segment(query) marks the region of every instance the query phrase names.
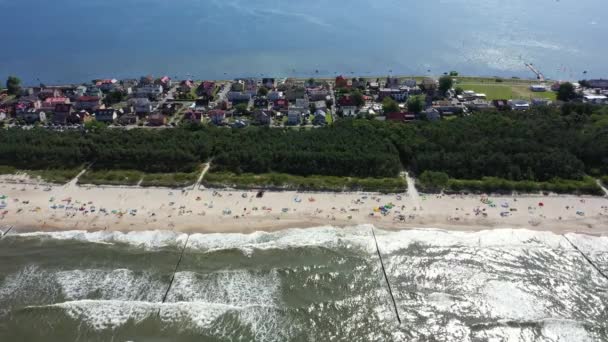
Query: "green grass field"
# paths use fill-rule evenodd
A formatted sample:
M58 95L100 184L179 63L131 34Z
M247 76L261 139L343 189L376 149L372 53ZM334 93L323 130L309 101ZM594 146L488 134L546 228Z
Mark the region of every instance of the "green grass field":
M78 183L81 184L108 185L137 185L144 175L143 172L131 170L89 170L79 177Z
M546 98L550 100L556 100L556 93L552 91L542 92L532 92L529 88L530 83L526 84L505 82L501 83L474 83L466 81L467 82L460 81L453 86L459 87L465 90L472 90L478 93L485 93L488 100L501 99L523 99L528 100L536 98Z

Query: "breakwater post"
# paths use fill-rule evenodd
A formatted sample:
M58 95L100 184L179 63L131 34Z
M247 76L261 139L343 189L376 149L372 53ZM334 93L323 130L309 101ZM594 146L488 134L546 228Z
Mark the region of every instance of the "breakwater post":
M389 280L387 275L382 256L381 255L373 227L371 229L376 248L377 254L379 258L381 266L381 269L385 279L394 309L398 323L401 324L401 321L396 303Z
M0 235L0 238L4 238L13 228L15 226L10 226L7 230Z
M174 270L171 277L170 282L164 295L161 303L165 303L168 296L168 294L171 288L175 278L175 276L177 272L183 258L184 253L188 243L190 235L188 234L185 242L182 248L179 258L177 262ZM160 316L160 312L161 308L159 308L158 312L158 316Z
M570 244L574 249L580 253L583 257L600 275L607 280L608 280L608 275L601 270L587 255L583 252L569 239L564 235L562 235Z

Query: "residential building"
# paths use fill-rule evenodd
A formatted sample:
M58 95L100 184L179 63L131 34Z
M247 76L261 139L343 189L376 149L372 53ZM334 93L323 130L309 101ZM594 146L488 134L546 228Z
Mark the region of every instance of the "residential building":
M381 88L378 95L379 100L383 100L386 97L390 97L394 99L395 101L399 102L403 102L407 100L408 96L408 88Z
M213 124L218 125L223 125L226 118L226 112L223 110L212 110L207 113L207 114Z
M33 124L37 122L45 122L46 120L46 113L43 111L38 110L34 109L29 109L16 114L16 119L24 121L27 124Z
M158 84L145 84L140 86L139 86L136 91L136 95L134 95L138 98L147 98L155 100L159 99L162 95L164 89L162 85Z
M587 80L587 83L589 86L591 88L608 89L608 79L593 79L591 80Z
M329 91L326 89L320 88L317 88L313 89L309 89L308 92L308 97L310 101L325 101L330 95Z
M89 86L85 92L86 93L82 96L95 97L101 98L103 97L103 93L102 90L95 86Z
M184 121L187 121L195 123L200 123L202 120L202 113L199 111L189 111L184 114Z
M66 125L67 121L68 117L72 115L74 109L73 108L72 104L57 104L54 111L52 118L52 122L56 124Z
M180 82L179 90L184 93L188 93L193 89L194 85L192 81L190 80L185 80Z
M267 98L263 97L256 97L254 101L254 107L263 109L267 109L269 105L269 102Z
M325 112L326 110L327 112L327 106L326 101L316 101L315 100L314 105L315 110L321 110Z
M248 92L230 91L227 95L227 99L232 102L235 103L246 103L250 101L252 97L252 94Z
M99 109L94 112L94 117L96 121L110 124L114 122L118 117L118 111L115 109L110 108L108 109Z
M41 104L41 109L45 111L53 111L55 108L56 104L65 103L70 103L69 99L66 97L49 97L44 100Z
M412 79L407 79L402 82L402 84L405 86L410 88L414 88L418 85L417 84L416 80Z
M298 107L305 108L309 108L310 104L310 101L306 98L299 98L295 100L295 106Z
M153 110L152 104L148 98L135 98L130 100L131 105L134 107L134 110L137 115L145 115L150 114Z
M498 110L502 111L506 111L511 109L510 105L506 99L497 99L492 101L493 106L497 108Z
M287 110L289 107L289 101L286 99L280 99L273 102L273 109L278 110Z
M84 96L86 94L87 88L87 87L83 85L79 85L74 89L73 93L75 96L76 97Z
M387 121L406 122L410 122L415 120L416 119L416 115L415 113L407 112L394 112L392 113L386 113L385 116Z
M285 97L288 101L292 101L292 102L299 98L303 98L306 94L306 90L304 87L300 86L294 86L285 90Z
M335 80L335 87L338 88L343 88L348 87L348 80L341 75L339 76L337 76Z
M340 109L342 112L344 116L355 116L357 113L357 107L355 106L342 106Z
M76 101L75 105L75 109L80 110L85 110L94 111L98 109L101 109L106 108L102 105L101 100L101 97L91 96L84 95L86 96L79 97Z
M327 123L326 112L322 110L316 110L314 116L313 121L313 125L318 126L323 126L327 125Z
M110 92L114 90L116 90L119 85L117 80L115 79L103 79L105 80L100 80L96 82L96 87L97 87L103 92Z
M493 108L491 102L485 100L479 99L474 99L476 100L468 101L465 105L466 107L471 110L484 110Z
M268 91L267 98L268 100L273 102L277 100L281 99L284 97L284 93L280 91L270 91L269 93Z
M385 88L392 89L399 89L400 87L400 83L398 78L389 76L386 80Z
M166 125L167 121L167 119L165 115L158 113L157 113L149 116L148 116L147 120L147 124L150 126L161 126Z
M422 81L421 83L421 87L426 91L434 91L437 89L438 85L438 80L433 78L427 77L425 77Z
M43 88L38 92L38 96L40 100L45 100L46 98L53 97L59 97L62 95L60 90L57 88Z
M271 125L272 123L272 118L273 114L272 111L268 110L255 110L253 113L253 120L256 124L261 125Z
M355 102L352 96L349 94L342 96L337 100L339 106L340 105L341 107L348 106L355 106Z
M197 95L201 96L205 94L211 98L214 94L216 87L216 86L215 82L207 81L203 81L198 87L196 91Z
M273 89L275 86L275 79L273 78L263 78L262 80L262 84L265 88L269 89Z
M301 111L294 108L290 108L288 112L287 120L287 124L290 125L298 125L302 123L302 113Z
M130 114L124 114L119 117L117 121L118 121L119 124L124 125L136 125L139 121L139 117L133 113L128 113Z
M69 115L68 115L66 119L68 124L83 124L89 122L93 120L93 118L88 111L84 110L82 110L77 112L73 112Z
M442 113L438 110L434 108L427 108L426 110L422 112L423 113L421 114L425 116L427 120L432 121L437 121L441 119L442 117Z
M31 96L22 97L17 100L14 105L14 112L17 113L28 110L29 109L35 109L37 110L41 108L41 102L37 97L30 95Z
M166 76L164 76L154 82L160 85L165 89L170 89L172 85L172 81L170 77Z

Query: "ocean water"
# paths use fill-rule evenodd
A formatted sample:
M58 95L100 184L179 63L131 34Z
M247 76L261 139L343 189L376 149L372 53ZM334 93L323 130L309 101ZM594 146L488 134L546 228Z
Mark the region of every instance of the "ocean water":
M474 232L453 232L431 229L419 229L394 232L374 229L394 297L400 324L385 281L370 226L342 228L326 227L248 234L183 234L156 231L127 233L87 232L32 233L8 235L0 243L0 341L416 341L608 341L608 281L562 236L551 233L509 229ZM608 271L608 238L568 234L568 238L604 272Z
M524 66L525 62L534 63L549 79L575 79L608 76L606 33L608 29L608 2L604 0L424 0L311 0L307 1L259 0L0 0L0 23L4 29L3 48L0 54L0 77L4 80L9 73L19 75L28 83L45 83L82 82L101 77L137 77L148 74L185 78L210 79L268 75L280 77L294 76L375 75L397 74L438 75L454 69L468 75L536 77Z

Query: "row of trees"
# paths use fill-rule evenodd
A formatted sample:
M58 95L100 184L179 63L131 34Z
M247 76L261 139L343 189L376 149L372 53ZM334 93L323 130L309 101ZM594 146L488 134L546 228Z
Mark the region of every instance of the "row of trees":
M256 127L236 130L197 126L162 131L97 129L84 132L56 132L39 129L29 130L12 129L0 131L0 165L8 165L20 168L54 168L71 167L90 162L98 169L131 169L149 172L188 172L194 170L197 164L212 158L215 169L240 173L261 173L278 172L304 176L313 174L337 176L378 177L396 176L401 169L406 168L420 174L425 171L440 172L452 179L478 179L492 177L515 181L549 181L555 178L581 180L585 174L608 175L608 109L580 104L568 104L559 109L540 109L529 112L485 113L445 121L408 124L370 120L341 120L329 127L310 130L277 129Z

